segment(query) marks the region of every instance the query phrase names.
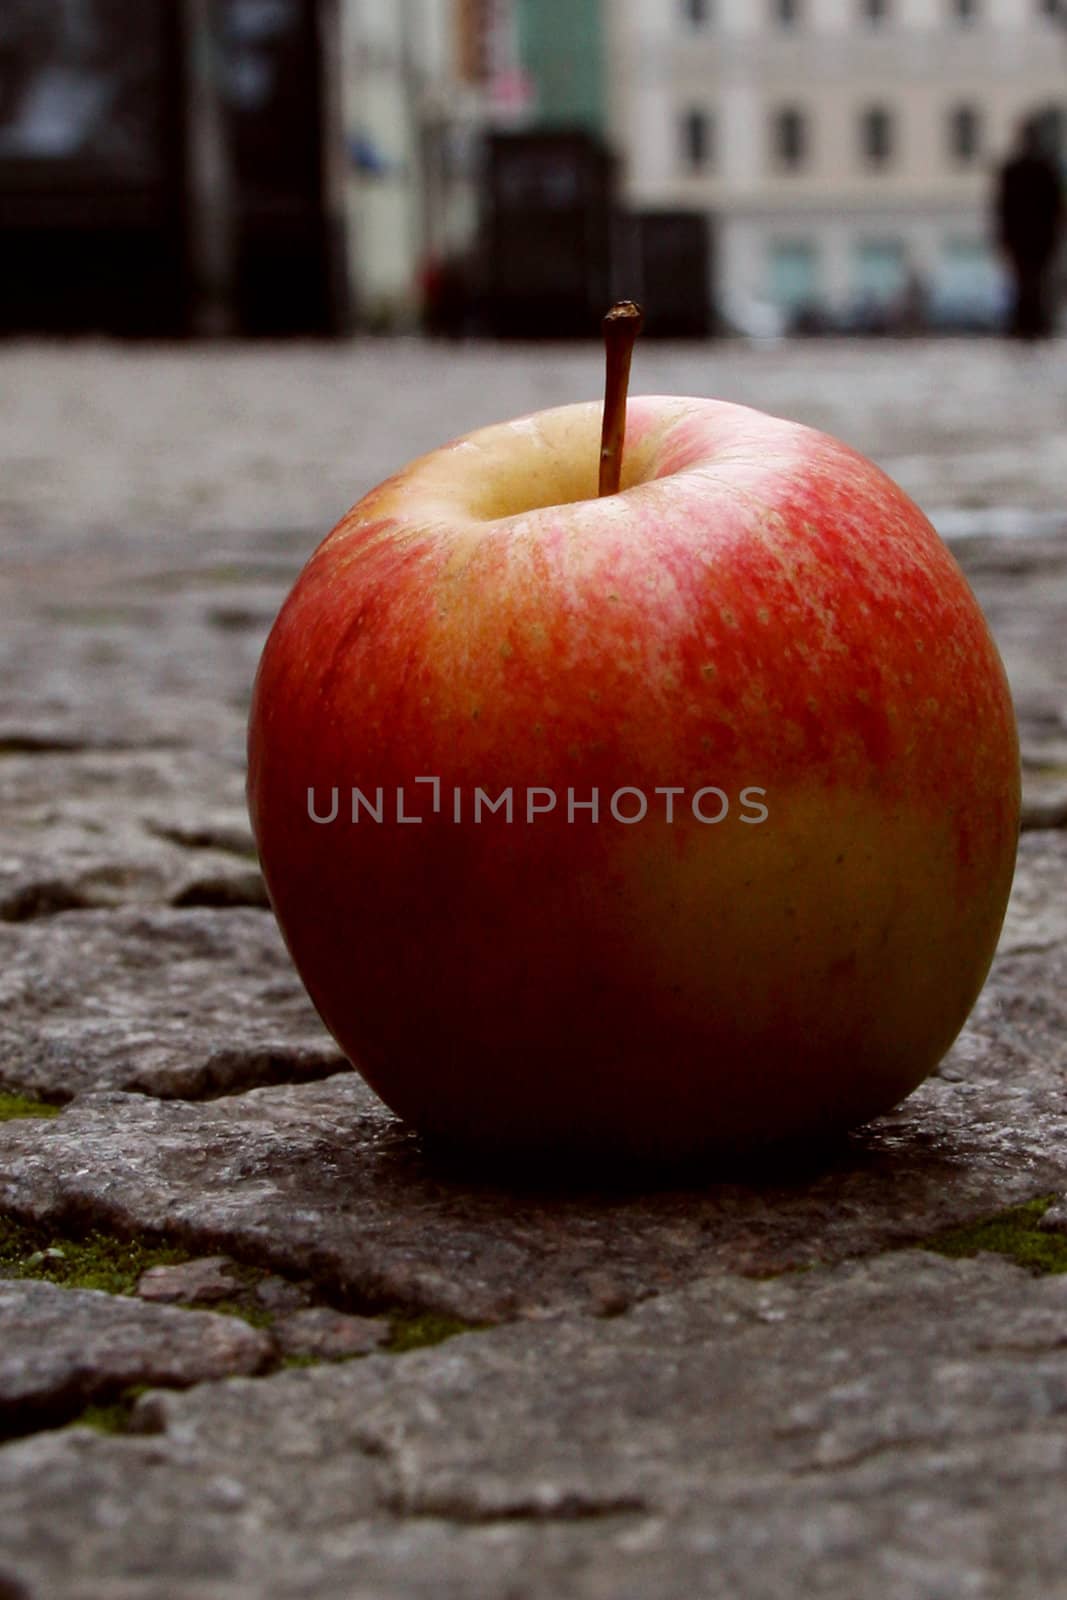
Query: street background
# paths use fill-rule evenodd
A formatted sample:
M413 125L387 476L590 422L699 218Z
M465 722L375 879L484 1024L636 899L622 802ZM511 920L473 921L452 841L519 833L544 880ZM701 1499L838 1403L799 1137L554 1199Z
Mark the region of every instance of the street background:
M444 336L589 337L609 300L629 296L645 304L649 336L940 333L1050 332L1059 323L1063 294L1062 174L1067 154L1067 5L1058 0L334 0L7 0L0 26L0 330L261 337L427 329Z

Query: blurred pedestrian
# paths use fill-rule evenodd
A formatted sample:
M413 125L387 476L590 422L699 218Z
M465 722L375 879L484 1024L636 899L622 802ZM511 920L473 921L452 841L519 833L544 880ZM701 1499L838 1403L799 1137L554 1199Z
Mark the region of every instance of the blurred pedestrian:
M997 174L996 215L998 242L1012 275L1014 288L1011 331L1017 338L1034 339L1048 336L1053 330L1051 275L1064 224L1064 197L1060 171L1044 149L1038 125L1031 120L1021 125L1015 150Z

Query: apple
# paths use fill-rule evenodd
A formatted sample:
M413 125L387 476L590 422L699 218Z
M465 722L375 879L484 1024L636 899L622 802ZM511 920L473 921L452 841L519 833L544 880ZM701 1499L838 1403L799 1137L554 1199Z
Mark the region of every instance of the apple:
M740 406L708 399L649 396L629 401L620 491L597 495L601 407L579 403L483 428L416 461L364 497L314 552L272 627L256 678L249 730L248 805L271 901L294 962L328 1030L382 1099L418 1129L475 1150L662 1160L832 1134L894 1106L934 1069L967 1018L992 961L1011 885L1020 819L1019 749L1008 682L984 618L955 561L919 508L874 464L829 435Z

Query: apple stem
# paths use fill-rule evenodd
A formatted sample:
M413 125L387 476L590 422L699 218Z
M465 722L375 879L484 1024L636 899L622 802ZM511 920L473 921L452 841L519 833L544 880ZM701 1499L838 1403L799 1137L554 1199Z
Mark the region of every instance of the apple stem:
M615 304L604 318L603 329L606 351L606 378L599 480L599 496L604 497L618 492L620 487L626 422L626 409L633 349L643 326L644 312L634 301L624 300Z

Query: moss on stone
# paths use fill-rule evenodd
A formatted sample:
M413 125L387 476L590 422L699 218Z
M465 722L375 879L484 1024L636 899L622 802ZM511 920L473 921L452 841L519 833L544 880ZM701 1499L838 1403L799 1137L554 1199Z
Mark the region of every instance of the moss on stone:
M188 1249L166 1243L113 1237L97 1230L76 1238L37 1224L19 1222L0 1213L0 1277L45 1280L70 1288L98 1290L121 1296L133 1296L143 1272L155 1266L180 1264L195 1259ZM270 1327L275 1314L254 1302L254 1288L267 1274L264 1270L234 1262L231 1269L237 1288L237 1295L220 1301L191 1304L173 1302L177 1309L207 1310L239 1317L254 1327Z
M139 1384L127 1387L115 1400L90 1403L68 1422L66 1426L84 1426L109 1435L123 1434L129 1431L130 1416L137 1399L149 1389L149 1385Z
M920 1243L918 1247L956 1258L971 1257L981 1252L990 1252L1002 1255L1036 1274L1067 1273L1067 1236L1040 1227L1040 1221L1056 1197L1049 1194L974 1223L953 1228Z
M131 1407L120 1400L110 1404L97 1404L89 1405L71 1422L70 1426L85 1426L105 1434L121 1434L126 1432Z
M96 1230L77 1237L58 1232L54 1227L22 1222L0 1212L0 1278L45 1280L68 1288L98 1290L121 1296L133 1296L143 1272L155 1266L180 1264L195 1258L188 1249L162 1242L114 1237ZM412 1313L399 1307L383 1314L391 1333L381 1350L393 1355L435 1345L455 1336L488 1326L433 1312ZM238 1317L257 1328L271 1328L277 1315L255 1301L255 1287L269 1274L266 1269L234 1262L231 1269L239 1287L234 1296L189 1307L176 1302L177 1309L198 1309ZM282 1362L287 1366L320 1364L317 1357L289 1357Z
M192 1309L211 1311L221 1314L239 1317L253 1327L269 1328L275 1320L275 1313L261 1306L236 1299L225 1299L217 1301L210 1301L195 1305Z
M189 1252L173 1246L149 1244L139 1239L122 1239L94 1231L78 1238L58 1234L54 1229L0 1215L0 1273L6 1277L44 1279L72 1288L95 1289L119 1295L133 1295L141 1274L151 1266L176 1264L190 1259Z
M58 1105L42 1101L14 1092L0 1091L0 1122L24 1118L48 1118L56 1116L62 1108Z
M477 1330L486 1324L469 1322L446 1315L430 1312L412 1314L407 1312L397 1311L390 1315L390 1338L384 1347L385 1353L398 1354L435 1345L460 1334Z

